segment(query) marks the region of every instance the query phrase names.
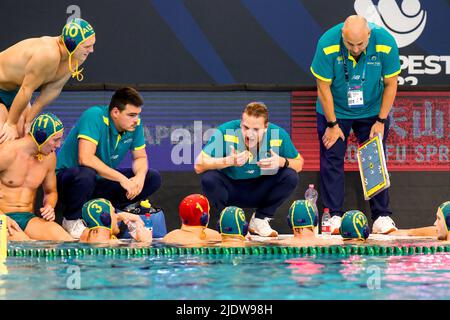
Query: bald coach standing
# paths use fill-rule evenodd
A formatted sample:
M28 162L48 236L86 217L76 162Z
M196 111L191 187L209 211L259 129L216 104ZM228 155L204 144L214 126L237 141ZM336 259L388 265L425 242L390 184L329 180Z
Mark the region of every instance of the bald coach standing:
M354 15L327 31L318 41L316 52L310 70L317 79L318 97L316 105L318 134L320 145L320 168L322 199L324 207L329 208L332 215L331 226L333 232L338 233L344 208L344 159L347 146L347 139L352 128L360 144L377 134L382 134L384 147L389 131L389 115L397 90L397 78L400 71L400 65L398 49L394 38L383 28L367 22L364 17ZM386 234L396 230L395 224L390 217L392 213L389 209L389 195L387 189L370 199L370 206L374 223L372 232Z

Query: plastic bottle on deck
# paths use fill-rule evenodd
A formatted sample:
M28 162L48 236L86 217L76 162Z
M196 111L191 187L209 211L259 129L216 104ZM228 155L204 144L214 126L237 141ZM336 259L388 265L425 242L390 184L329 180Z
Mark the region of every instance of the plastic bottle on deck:
M130 221L128 224L127 223L129 233L132 238L135 239L136 235L136 230L137 228L135 223Z
M324 208L324 213L323 213L321 226L322 226L321 232L324 237L330 237L331 235L331 225L330 221L331 217L328 208Z
M153 230L153 223L151 219L151 215L150 213L146 213L144 217L143 216L144 226L145 228L151 231Z
M314 184L309 184L309 186L307 190L305 192L305 199L310 202L310 203L314 209L315 214L317 223L318 223L318 217L319 219L318 211L316 203L318 198L318 193L316 189L314 188ZM315 234L317 235L318 233L319 226L317 225L314 229Z

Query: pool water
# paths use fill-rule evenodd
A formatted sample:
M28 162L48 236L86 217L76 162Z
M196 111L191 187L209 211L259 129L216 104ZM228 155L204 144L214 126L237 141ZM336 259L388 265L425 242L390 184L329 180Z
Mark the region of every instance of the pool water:
M247 299L252 300L293 299L389 299L450 299L450 253L437 253L432 255L390 256L336 256L300 256L292 254L252 255L187 255L131 257L97 256L89 255L81 257L10 257L4 264L0 264L0 299L158 299L193 300L213 299L236 300Z

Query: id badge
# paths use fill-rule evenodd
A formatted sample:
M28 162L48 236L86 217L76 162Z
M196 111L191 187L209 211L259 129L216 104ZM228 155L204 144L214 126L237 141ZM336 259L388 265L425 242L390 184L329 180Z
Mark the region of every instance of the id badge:
M360 84L356 85L349 85L348 92L348 106L351 108L360 108L364 106L363 90L363 86Z

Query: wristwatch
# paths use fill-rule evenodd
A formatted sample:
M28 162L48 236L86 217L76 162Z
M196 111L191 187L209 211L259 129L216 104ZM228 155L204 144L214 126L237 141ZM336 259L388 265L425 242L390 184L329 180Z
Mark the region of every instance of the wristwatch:
M337 120L336 120L332 122L327 122L327 126L328 128L332 128L336 125L338 124Z
M288 168L289 166L289 162L287 158L283 158L285 159L285 163L283 167L284 168Z
M381 123L384 124L385 123L387 119L385 117L384 119L379 117L378 115L376 121Z

